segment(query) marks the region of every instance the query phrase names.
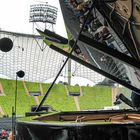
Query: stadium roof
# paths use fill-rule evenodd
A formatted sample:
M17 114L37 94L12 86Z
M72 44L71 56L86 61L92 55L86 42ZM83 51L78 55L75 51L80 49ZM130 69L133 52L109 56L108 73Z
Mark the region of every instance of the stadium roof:
M15 79L16 77L16 72L22 69L25 73L25 77L22 79L26 81L37 82L45 82L49 79L55 77L63 63L66 58L66 57L54 51L48 47L43 43L43 39L41 36L28 34L17 33L5 31L0 30L0 38L6 37L10 38L13 42L14 45L12 50L11 51L6 53L4 52L0 52L0 75L7 78L11 79ZM98 83L104 79L104 77L98 74L82 65L72 61L72 66L71 73L75 76L83 77L88 79L94 82L94 83ZM61 74L61 76L66 76L66 71L65 73L66 67Z

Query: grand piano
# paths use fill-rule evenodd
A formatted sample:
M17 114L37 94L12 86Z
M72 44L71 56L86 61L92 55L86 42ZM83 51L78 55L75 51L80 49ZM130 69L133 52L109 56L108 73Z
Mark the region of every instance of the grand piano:
M82 0L59 0L68 35L68 39L62 37L46 29L42 31L38 29L38 31L43 38L45 43L54 50L68 57L67 58L64 64L65 65L69 58L74 60L83 65L99 73L117 83L135 92L139 95L140 93L140 37L139 39L140 31L140 0ZM108 110L99 110L81 111L59 112L45 113L41 111L41 107L46 99L55 82L55 79L54 81L46 93L40 104L35 111L27 114L28 118L18 119L16 125L16 131L17 133L16 138L20 140L70 140L140 140L140 111L132 106L132 109ZM67 51L60 48L63 45L69 46L70 49ZM63 68L63 65L56 77L56 80Z

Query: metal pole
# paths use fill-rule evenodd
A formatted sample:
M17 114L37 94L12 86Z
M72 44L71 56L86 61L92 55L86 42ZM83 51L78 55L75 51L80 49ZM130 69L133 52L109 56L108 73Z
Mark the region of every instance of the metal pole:
M16 140L16 111L17 97L17 79L18 77L16 72L16 83L15 96L15 105L14 106L15 108L13 117L15 118L13 118L14 122L14 131L13 132L14 140Z
M15 133L15 118L14 120L15 116L15 113L14 106L12 106L12 138Z
M18 77L16 73L16 83L15 96L15 117L16 115L16 110L17 98L17 77Z
M69 59L68 64L68 75L67 73L68 79L68 84L71 85L71 59Z

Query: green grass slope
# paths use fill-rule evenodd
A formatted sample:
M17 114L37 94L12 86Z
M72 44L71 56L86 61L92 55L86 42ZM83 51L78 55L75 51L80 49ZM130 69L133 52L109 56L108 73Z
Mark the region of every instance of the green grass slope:
M6 96L0 96L0 105L3 109L5 114L11 116L12 112L12 106L16 105L15 104L15 92L16 82L14 80L10 80L0 79L1 84L2 84L5 95ZM17 96L17 115L24 115L25 113L26 112L30 110L30 106L34 104L35 104L34 98L30 96L27 96L24 89L23 84L21 81L18 81Z
M111 88L107 87L98 87L94 86L96 87L82 87L83 95L78 97L81 110L94 109L100 109L104 107L105 106L111 106L112 99ZM44 103L44 105L48 105L52 106L55 110L60 111L76 111L76 106L74 101L73 96L71 96L67 95L67 92L65 86L61 84L55 84L53 87ZM0 105L4 111L5 114L11 116L12 112L12 106L14 106L15 100L14 101L15 95L15 91L16 83L14 80L10 80L0 79L5 95L6 96L0 96ZM36 105L36 102L34 96L30 96L26 95L26 94L22 81L18 81L17 100L17 115L23 115L30 110L31 105ZM26 82L26 85L29 91L40 91L39 83ZM67 86L68 90L68 91L79 92L80 92L80 90L79 86ZM50 86L50 84L42 84L43 93L45 94L48 89ZM40 101L43 97L43 95L38 97Z
M82 87L83 96L80 96L79 99L80 106L81 110L94 109L103 109L105 105L106 106L111 106L112 104L112 92L110 87L103 87L99 86L95 86L93 87Z
M33 91L37 92L40 91L39 84L40 83L32 82L26 82L26 86L29 92L35 92Z
M14 102L15 92L15 81L11 80L6 80L0 79L1 84L2 84L5 96L0 96L0 105L3 109L5 114L8 115L12 114L12 106L14 106Z
M23 114L21 115L26 114L24 113L30 111L30 107L33 105L37 105L36 104L34 97L35 96L30 96L26 95L24 87L22 82L20 82L22 81L18 82L18 90L17 105L17 113L19 114Z
M67 84L67 88L69 92L80 92L80 87L78 86L68 86Z
M66 90L64 86L65 85L58 84L54 85L54 86L49 94L49 97L48 95L47 99L44 104L47 104L52 106L55 110L60 111L67 111L76 110L76 107L74 103L73 97L67 95ZM43 86L43 91L45 91L45 93L48 89L50 85L46 84L41 85Z

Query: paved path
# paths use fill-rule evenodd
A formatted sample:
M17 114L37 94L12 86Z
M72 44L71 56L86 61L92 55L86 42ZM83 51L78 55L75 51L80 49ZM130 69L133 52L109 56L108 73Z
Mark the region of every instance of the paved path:
M26 83L27 82L23 81L23 85L27 96L28 95L29 97L29 92L27 86L26 87Z
M80 85L80 96L83 96L82 87Z
M42 84L41 83L39 84L41 95L44 95Z
M116 96L118 92L118 89L114 87L112 89L112 104L113 106L116 99Z
M80 112L80 107L78 97L77 96L73 96L74 101L78 112L79 110ZM69 96L69 92L67 86L65 84L65 88L66 90L67 96ZM80 95L82 91L82 90L81 88L80 91Z
M1 106L0 107L0 114L4 116L4 112Z
M34 96L35 100L38 106L40 103L38 96Z
M78 97L76 96L74 96L74 101L78 112L79 110L80 112L80 107Z
M66 94L69 96L69 92L67 86L65 85Z
M1 82L0 85L0 96L5 96L3 88Z
M25 89L26 95L30 96L29 93L29 91L26 85L26 82L24 80L23 83ZM34 96L35 100L37 104L38 106L40 102L38 97L36 96Z

